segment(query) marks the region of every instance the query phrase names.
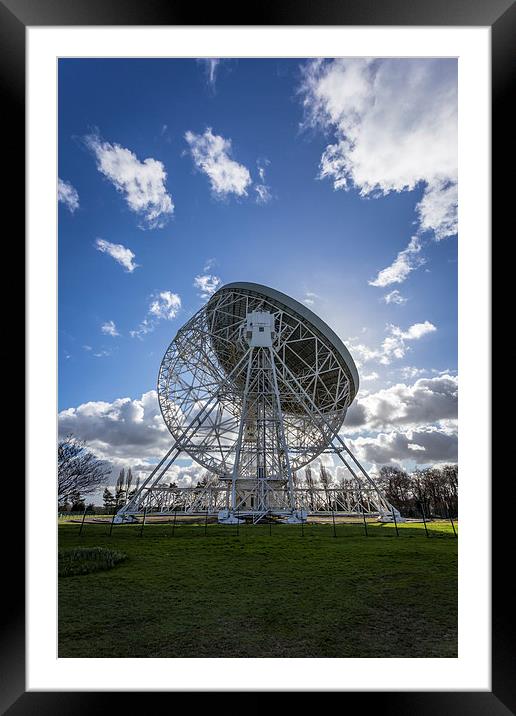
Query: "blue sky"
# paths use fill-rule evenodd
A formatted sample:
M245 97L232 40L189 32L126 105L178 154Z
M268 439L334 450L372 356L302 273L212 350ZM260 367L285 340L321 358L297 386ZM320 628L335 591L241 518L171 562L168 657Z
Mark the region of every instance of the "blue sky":
M168 443L153 394L161 357L180 326L200 307L217 284L240 280L264 283L303 301L335 329L359 364L362 386L343 433L370 467L391 462L412 466L456 460L457 426L456 62L452 60L155 60L82 60L59 61L59 403L61 432L73 431L115 466L130 465L144 472Z

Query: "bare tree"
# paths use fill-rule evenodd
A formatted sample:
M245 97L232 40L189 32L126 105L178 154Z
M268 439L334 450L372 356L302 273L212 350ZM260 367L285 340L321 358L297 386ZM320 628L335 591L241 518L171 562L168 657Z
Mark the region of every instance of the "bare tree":
M72 435L68 435L58 443L58 502L63 503L79 492L82 496L96 491L110 472L110 468L106 462L98 459L91 451L87 449L84 443L78 440Z
M314 510L314 492L317 478L312 472L310 465L305 466L305 481L308 489L308 493L311 509Z
M132 481L133 477L131 468L129 467L127 475L126 488L125 502L126 504L129 498Z
M329 490L331 486L332 476L321 461L320 463L320 481L324 489L326 501L327 506L330 507Z
M376 482L383 491L388 501L402 511L407 509L409 505L411 496L411 479L407 473L402 469L391 465L381 466Z

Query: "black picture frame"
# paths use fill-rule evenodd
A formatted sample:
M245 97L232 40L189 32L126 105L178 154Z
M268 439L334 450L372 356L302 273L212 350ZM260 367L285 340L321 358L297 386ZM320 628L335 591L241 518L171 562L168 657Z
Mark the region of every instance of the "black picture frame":
M24 263L22 233L24 214L25 80L25 31L27 26L174 25L300 25L479 26L490 27L492 35L492 191L493 233L500 234L509 210L511 183L502 179L514 130L512 115L509 110L516 30L516 9L512 0L353 0L320 0L317 4L306 0L263 2L251 8L248 16L230 5L199 7L161 0L0 0L0 84L4 101L4 160L9 168L8 198L5 204L18 221L11 231L21 249L20 266ZM507 571L514 573L505 546L511 543L510 513L503 519L493 520L492 583L492 692L347 692L345 708L380 708L384 713L409 714L487 714L491 715L516 713L516 654L511 586ZM1 621L0 704L1 712L16 716L23 714L80 714L127 708L131 713L144 707L145 698L166 700L165 708L175 708L176 696L170 693L70 692L25 692L25 596L24 543L19 514L9 514L14 524L4 527L3 534L17 534L4 551ZM508 302L507 287L511 287L512 262L507 259L508 246L501 246L492 263L497 278L492 290L493 332L500 323ZM510 369L513 357L506 347L504 339L493 369L492 396L500 396L508 389L500 382ZM508 420L493 433L492 455L496 455L498 446L510 443ZM497 490L504 491L504 478L493 469L493 502ZM492 415L496 414L503 397L492 397ZM22 484L17 493L18 504L23 505ZM21 471L18 464L16 478L21 482ZM23 404L18 387L16 400Z

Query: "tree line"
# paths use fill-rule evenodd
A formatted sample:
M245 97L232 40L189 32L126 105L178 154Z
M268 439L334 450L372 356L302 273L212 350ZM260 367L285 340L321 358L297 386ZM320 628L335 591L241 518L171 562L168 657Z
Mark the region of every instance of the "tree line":
M410 517L421 516L422 510L429 516L458 516L458 464L443 465L414 470L410 473L396 466L382 466L374 480L389 502L400 511L403 516ZM355 481L350 476L335 480L328 469L321 463L318 470L309 465L293 474L294 486L306 489L310 492L322 489L328 495L330 490L340 490L344 491L355 488Z
M389 501L406 517L421 515L421 508L430 516L456 517L458 513L458 464L453 464L419 469L409 473L400 468L391 466L382 467L376 480Z

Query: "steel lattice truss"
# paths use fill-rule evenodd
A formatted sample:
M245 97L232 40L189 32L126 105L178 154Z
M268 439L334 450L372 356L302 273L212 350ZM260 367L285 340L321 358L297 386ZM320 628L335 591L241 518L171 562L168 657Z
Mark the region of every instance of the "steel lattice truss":
M192 488L182 488L163 485L143 490L130 513L135 514L151 513L158 516L175 514L212 515L218 514L222 510L229 510L231 506L231 485L215 486L210 485ZM380 515L383 511L379 506L377 493L373 488L361 487L357 484L344 488L293 488L295 510L303 511L313 515L319 514L323 515L333 512L339 515ZM261 511L251 508L251 501L256 494L254 487L238 489L235 511L242 515L252 513L259 517ZM271 503L271 511L277 514L289 515L291 509L286 490L278 490L273 492Z
M120 516L140 513L144 508L166 513L180 509L185 512L247 511L255 517L271 512L325 511L332 505L345 512L355 512L367 502L368 512L387 512L392 509L338 434L356 391L356 383L342 349L299 310L250 284L233 284L220 290L180 329L164 355L158 376L158 397L163 418L174 440L172 447L131 501L119 512ZM354 478L355 487L346 498L325 492L324 496L295 487L295 472L329 450L335 452ZM163 482L167 469L180 454L185 452L206 469L210 477L205 488L170 488ZM253 338L252 317L263 320L268 341Z

